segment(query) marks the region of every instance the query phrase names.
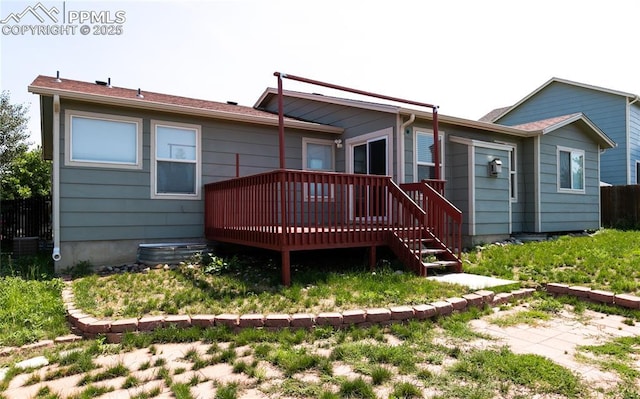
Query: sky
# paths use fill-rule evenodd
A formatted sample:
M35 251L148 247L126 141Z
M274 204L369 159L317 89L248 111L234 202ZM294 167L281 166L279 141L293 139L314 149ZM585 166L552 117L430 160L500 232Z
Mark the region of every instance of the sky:
M276 1L272 0L148 1L41 1L37 13L43 22L30 12L17 21L8 17L38 6L39 1L0 1L0 39L0 88L10 92L12 102L28 105L32 146L41 144L38 96L28 93L27 86L40 74L82 81L108 80L115 86L253 106L265 88L277 85L273 72L277 71L382 94L438 105L442 114L476 120L494 108L512 105L554 77L640 95L638 32L639 0L614 0L607 2L588 0L447 0L433 1L385 0L310 0ZM355 98L359 97L285 79L283 88ZM49 31L44 34L31 33L45 25ZM65 26L64 34L54 34L55 26ZM89 34L79 32L85 24Z

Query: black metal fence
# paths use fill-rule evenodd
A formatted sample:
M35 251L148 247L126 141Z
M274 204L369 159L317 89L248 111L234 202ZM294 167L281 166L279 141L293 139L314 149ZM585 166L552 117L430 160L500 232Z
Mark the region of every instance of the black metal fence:
M52 238L52 232L51 215L52 205L51 196L44 196L25 199L9 200L4 200L0 201L0 236L3 246L11 243L15 238L36 237L43 241L50 241Z

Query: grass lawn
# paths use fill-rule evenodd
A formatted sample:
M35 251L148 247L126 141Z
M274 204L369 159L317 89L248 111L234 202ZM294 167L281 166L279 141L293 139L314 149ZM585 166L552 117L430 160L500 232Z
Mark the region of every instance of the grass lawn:
M541 356L516 354L470 329L468 321L486 315L488 310L474 309L429 321L342 330L320 327L307 331L251 329L235 332L219 327L207 329L161 329L149 334L127 334L121 345L106 345L102 340L76 343L83 350L62 356L63 345L41 350L58 369L38 378L51 380L96 368L91 359L99 353L117 353L145 347L154 354L158 343L179 342L208 345L206 352L185 351L185 361L192 362L193 371L223 362L252 380L248 385L220 385L215 397L236 398L248 389L257 389L271 396L338 398L418 397L457 398L507 398L542 397L565 398L600 397L639 398L635 392L640 375L635 364L640 343L636 338L623 338L597 346L580 347L580 354L592 363L621 377L621 382L605 391L596 391L567 369ZM430 302L468 292L464 287L438 284L406 273L396 273L397 265L383 260L374 274L359 260L343 256L292 263L292 287L279 286L279 265L264 256L205 259L201 267L184 267L177 270L132 274L126 273L103 277L91 275L73 280L76 302L84 311L105 317L132 317L155 313L309 312ZM621 292L639 293L640 232L604 230L590 236L561 237L553 241L504 246L488 245L465 254L465 271L517 280L534 287L547 282L562 282ZM62 333L55 330L60 326L66 327L60 297L60 279L32 279L8 276L0 279L0 310L0 326L14 322L0 330L0 345L17 344ZM540 293L533 298L529 312L501 321L506 325L533 324L549 319L568 303L577 312L589 305L574 298L553 298ZM203 381L180 378L185 369L171 369L156 359L142 367L158 369L153 376L177 397L189 398L189 386ZM86 396L97 395L95 383L114 376L124 379L123 387L144 384L132 376L133 370L119 364L80 380L86 385ZM0 359L0 367L10 367L7 376L0 384L0 397L18 371L11 367L11 359ZM57 321L48 327L33 315ZM349 368L348 378L337 372ZM156 390L143 397L158 396ZM279 377L268 377L274 369ZM39 336L25 334L35 330ZM31 326L43 325L39 331Z
M640 294L640 232L605 229L588 236L562 236L555 240L503 246L490 245L465 253L464 272L500 277L517 280L526 285L535 286L550 282L587 286L593 289L602 289L620 293Z
M469 291L463 287L435 282L407 273L396 271L389 262L383 261L374 273L358 261L330 257L323 262L318 260L292 265L292 286L286 287L280 286L280 267L266 257L245 256L225 260L218 258L205 260L200 267L182 266L175 270L152 270L147 273L124 273L101 277L94 275L75 280L73 286L76 303L84 311L99 317L137 317L150 314L290 313L338 311L355 308L427 303L449 297L461 295Z

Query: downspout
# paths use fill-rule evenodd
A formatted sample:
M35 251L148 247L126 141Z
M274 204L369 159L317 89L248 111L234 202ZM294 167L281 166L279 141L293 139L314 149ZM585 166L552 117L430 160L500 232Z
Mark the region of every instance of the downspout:
M52 259L56 262L61 261L60 244L60 182L59 178L60 174L60 99L59 95L53 95L53 145L52 178L52 225L54 245L53 246Z
M416 114L412 113L407 121L403 122L400 126L398 133L398 137L399 145L398 144L399 151L398 162L400 163L399 170L398 183L405 183L405 141L404 137L405 133L404 131L407 126L411 124L415 121L415 115ZM414 155L414 163L415 161L415 151L413 151ZM415 181L415 175L414 178Z

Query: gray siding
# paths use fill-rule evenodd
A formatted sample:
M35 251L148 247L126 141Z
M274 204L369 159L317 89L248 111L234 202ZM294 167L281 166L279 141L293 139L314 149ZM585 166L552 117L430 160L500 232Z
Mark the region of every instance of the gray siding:
M598 177L598 159L599 149L583 132L573 125L569 125L542 137L540 147L540 208L541 228L543 232L554 232L573 231L587 229L596 229L600 227L599 217L600 213L599 195L600 191ZM585 193L558 192L558 171L557 146L566 147L585 150Z
M630 170L631 172L631 177L630 184L636 184L640 182L640 180L636 174L637 170L636 164L640 161L640 103L637 102L629 106L629 120L630 138L629 142L631 166ZM612 150L607 150L608 152Z
M474 214L475 222L475 232L477 236L490 235L498 235L502 234L507 235L510 233L509 216L510 205L508 172L503 169L502 173L496 177L490 176L488 172L488 162L495 158L508 159L508 151L479 147L474 148L475 154L474 170L475 190L475 210Z
M445 141L447 148L447 152L452 160L456 160L456 162L450 162L446 164L447 182L446 189L448 198L458 209L462 211L463 217L463 235L468 236L470 231L469 226L470 207L469 176L469 162L470 158L469 151L469 147L465 145L457 143L449 143Z
M611 184L627 184L627 148L626 131L627 127L626 116L626 97L558 82L553 82L518 107L496 122L497 123L511 126L558 116L580 112L584 114L617 144L616 148L607 150L602 156L601 175L601 180Z
M284 112L286 116L312 122L344 128L344 133L339 137L344 140L388 128L393 128L393 137L389 143L393 156L393 162L390 166L391 175L397 180L396 171L396 128L397 118L395 114L358 108L351 108L341 105L332 104L321 101L314 101L307 99L295 98L284 96ZM346 145L341 149L336 149L336 170L342 172L346 171L345 160ZM277 113L277 97L273 96L264 109L270 112Z
M67 166L62 161L60 170L61 226L60 240L64 242L123 240L145 241L199 239L204 237L204 192L200 200L151 199L150 150L150 121L154 119L163 121L195 124L201 126L202 170L202 184L233 178L236 173L236 153L240 154L239 160L241 176L278 169L278 127L246 124L152 112L142 113L138 110L100 106L76 102L62 101L60 158L64 161L64 114L67 109L105 114L141 117L143 121L143 168L139 170L126 170L114 168ZM286 148L286 167L299 170L302 165L302 137L332 139L333 135L287 129L285 142Z
M521 218L521 229L514 229L513 233L536 232L536 189L537 185L536 172L536 160L535 156L536 148L535 142L539 139L535 139L527 140L522 142L520 153L519 176L519 192L518 203L521 213L519 217Z

